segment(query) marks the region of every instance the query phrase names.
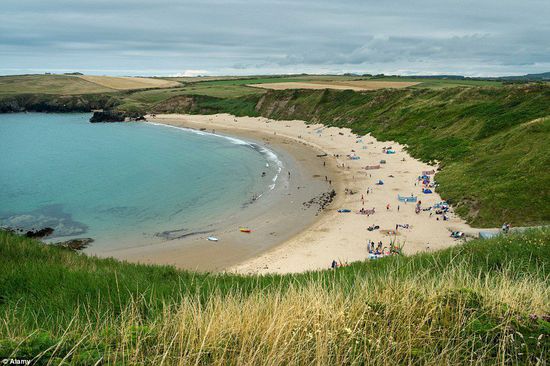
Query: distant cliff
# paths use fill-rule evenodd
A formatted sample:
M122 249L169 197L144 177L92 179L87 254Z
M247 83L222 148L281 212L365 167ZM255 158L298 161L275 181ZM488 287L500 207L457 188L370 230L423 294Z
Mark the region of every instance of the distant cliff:
M0 113L21 112L90 112L95 109L110 109L116 107L120 102L120 96L116 96L107 94L60 95L33 94L19 94L17 95L0 97Z

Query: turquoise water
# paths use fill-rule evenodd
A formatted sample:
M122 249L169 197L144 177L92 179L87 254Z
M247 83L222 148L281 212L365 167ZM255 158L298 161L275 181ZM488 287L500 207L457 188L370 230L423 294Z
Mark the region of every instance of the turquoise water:
M142 238L176 238L198 231L207 231L210 226L241 210L251 201L251 197L269 193L281 169L281 163L273 153L258 146L237 139L193 131L145 123L92 124L88 122L89 114L32 114L0 114L0 225L28 229L49 226L55 228L53 239L63 240L74 237L91 237L96 239L95 247L111 245L120 238L126 238L125 242Z

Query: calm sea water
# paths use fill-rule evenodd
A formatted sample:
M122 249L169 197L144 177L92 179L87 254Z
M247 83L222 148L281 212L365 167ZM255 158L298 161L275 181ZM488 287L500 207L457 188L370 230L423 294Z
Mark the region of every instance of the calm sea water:
M97 240L93 247L111 245L122 237L125 243L142 238L173 238L202 230L245 207L254 195L264 195L272 189L282 165L273 153L258 146L237 139L147 123L90 124L88 114L0 114L0 225L28 229L50 226L55 229L53 239L60 240L76 237L91 237Z

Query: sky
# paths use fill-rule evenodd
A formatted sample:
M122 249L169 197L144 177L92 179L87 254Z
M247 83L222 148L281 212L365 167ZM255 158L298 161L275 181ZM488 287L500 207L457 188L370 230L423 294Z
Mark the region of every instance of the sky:
M0 0L0 74L81 72L85 74L163 76L291 74L296 73L355 73L415 75L450 74L473 76L495 76L550 72L550 0L342 0L338 1L312 0L225 0Z

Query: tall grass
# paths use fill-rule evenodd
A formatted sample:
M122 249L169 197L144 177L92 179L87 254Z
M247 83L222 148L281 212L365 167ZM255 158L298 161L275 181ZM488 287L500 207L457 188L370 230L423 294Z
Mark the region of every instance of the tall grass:
M0 264L5 265L17 252L30 254L25 259L10 261L15 266L26 261L31 265L8 269L11 274L1 276L0 356L34 357L42 364L163 364L170 365L251 364L371 364L375 365L398 364L545 364L550 348L550 324L547 317L550 312L549 262L550 231L545 230L483 242L475 241L446 251L409 257L391 258L372 263L360 263L336 270L284 276L246 276L201 274L175 271L165 278L166 267L140 266L82 256L8 235L0 236L0 250L9 257ZM46 269L52 269L53 284L48 278L26 280L19 272L45 276ZM74 291L78 283L83 287L82 292ZM32 257L32 251L44 251L39 255Z

